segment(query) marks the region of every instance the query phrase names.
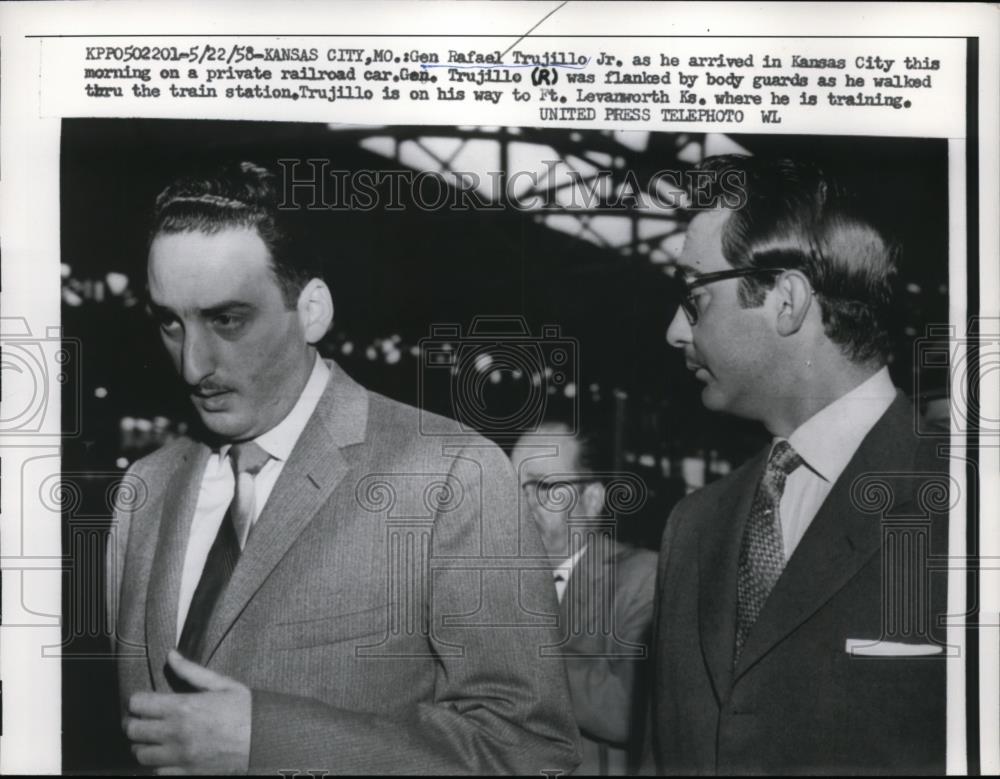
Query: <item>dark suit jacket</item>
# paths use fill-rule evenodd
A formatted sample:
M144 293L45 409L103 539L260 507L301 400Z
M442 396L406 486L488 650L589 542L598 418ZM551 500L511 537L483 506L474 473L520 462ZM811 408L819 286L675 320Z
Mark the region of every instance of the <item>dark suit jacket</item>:
M536 773L549 769L571 770L577 762L577 736L562 661L541 656L540 646L556 643L556 602L536 528L521 503L515 474L503 452L479 436L462 434L456 423L435 419L435 431L450 423L453 436L423 435L417 410L368 392L333 365L333 376L266 503L209 624L204 655L194 659L249 686L252 691L251 772L319 769L340 773ZM184 438L137 462L128 474L136 499L130 509L117 512L109 558L109 604L115 630L122 702L139 690L171 691L163 670L167 651L175 645L178 592L183 559L208 447Z
M854 657L844 650L848 638L926 645L943 641L946 573L928 574L928 554L940 562L947 549L948 466L934 455L937 441L915 438L913 408L900 394L864 440L802 538L754 625L737 668L732 667L735 627L737 561L743 528L766 457L766 450L726 478L693 494L679 504L668 522L660 558L655 643L652 747L657 771L707 773L943 772L945 752L945 654L922 657Z
M612 541L608 536L596 536L590 543L569 578L560 611L565 640L560 649L565 653L574 713L582 735L582 761L576 774L626 774L629 768L629 747L634 745L633 730L637 725L635 713L646 699L636 684L641 681L647 657L655 588L656 555L648 550L634 548Z

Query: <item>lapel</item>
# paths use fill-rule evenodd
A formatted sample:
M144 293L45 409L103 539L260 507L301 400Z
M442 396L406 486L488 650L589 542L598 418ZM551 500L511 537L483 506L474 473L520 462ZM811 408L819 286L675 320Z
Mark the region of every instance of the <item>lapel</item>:
M735 675L737 679L765 654L831 599L871 558L881 545L882 529L881 514L895 511L912 500L912 490L892 478L895 473L912 471L914 456L912 406L902 393L898 393L894 402L869 433L833 487L790 559L750 633ZM866 474L884 474L892 492L889 509L882 512L861 511L851 493L855 481Z
M720 496L714 509L699 520L705 524L699 535L698 564L699 590L698 616L702 650L710 674L717 699L721 702L728 696L731 684L737 604L737 576L739 551L744 526L747 519L755 490L764 468L768 452L767 447L734 474L728 487Z
M151 675L156 689L169 689L164 672L167 651L176 645L176 626L180 583L187 544L203 474L210 452L208 445L195 443L187 449L169 480L161 513L156 549L151 569L146 597L146 636Z
M328 384L282 471L258 519L207 628L203 663L208 663L221 642L250 600L304 529L311 521L347 472L350 466L341 448L364 441L368 417L368 393L331 361L326 361L332 373Z

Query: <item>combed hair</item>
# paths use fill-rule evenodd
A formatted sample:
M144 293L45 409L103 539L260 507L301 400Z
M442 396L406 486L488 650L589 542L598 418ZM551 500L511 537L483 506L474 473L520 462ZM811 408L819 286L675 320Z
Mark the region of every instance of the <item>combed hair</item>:
M858 207L858 200L840 182L814 164L786 159L772 159L735 155L708 157L698 169L709 172L708 181L742 181L743 204L732 212L722 232L722 253L732 267L779 267L798 270L809 278L819 303L826 335L854 362L884 364L890 349L889 321L897 272L898 249ZM742 278L738 296L743 307L759 307L774 283L774 277Z
M193 232L212 234L231 228L254 229L270 252L272 269L287 307L294 308L303 287L313 278L322 278L323 270L318 258L298 237L300 232L291 222L291 214L279 208L280 185L275 174L266 168L251 162L240 162L219 167L206 173L197 173L178 178L163 190L156 199L149 239L150 244L158 234Z
M606 414L601 414L595 409L589 409L590 414L576 414L566 405L556 404L547 408L541 426L557 426L573 433L580 446L577 465L583 473L608 473L613 471L615 466L614 431L613 420Z

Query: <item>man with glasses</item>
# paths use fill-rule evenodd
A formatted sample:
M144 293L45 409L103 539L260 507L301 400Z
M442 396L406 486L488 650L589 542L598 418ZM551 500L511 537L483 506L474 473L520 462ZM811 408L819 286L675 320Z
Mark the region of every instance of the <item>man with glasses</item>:
M630 772L630 748L637 743L641 729L633 712L642 710L646 698L640 695L652 617L656 555L649 550L633 548L617 541L614 517L608 510L605 491L616 488L608 438L602 430L586 428L574 435L569 423L552 419L519 440L512 453L530 512L540 532L553 574L553 582L560 605L560 643L551 650L565 657L574 712L582 737L582 762L576 773L594 775L623 775Z
M705 172L720 179L737 171L745 186L740 198L694 214L674 276L680 305L667 330L667 342L682 352L707 408L761 422L773 438L762 452L731 474L682 500L668 520L660 555L649 753L657 772L710 773L944 772L945 714L944 576L929 576L928 559L947 555L947 498L929 506L928 488L947 496L947 465L935 457L935 441L915 437L913 406L890 380L888 324L897 254L874 223L830 176L810 164L730 156L706 160Z

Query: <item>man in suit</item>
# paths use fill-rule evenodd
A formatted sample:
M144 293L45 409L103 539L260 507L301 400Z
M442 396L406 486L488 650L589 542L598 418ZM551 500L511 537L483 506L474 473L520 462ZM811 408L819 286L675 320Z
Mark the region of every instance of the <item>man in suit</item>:
M763 451L728 476L690 495L677 506L667 523L660 555L650 747L658 772L778 773L943 772L945 756L945 658L951 653L942 641L946 578L929 574L932 558L946 559L949 484L946 465L935 456L936 441L916 437L912 405L889 379L887 317L896 270L894 252L881 232L832 178L811 164L731 156L706 160L704 180L743 184L691 219L675 276L681 303L666 333L700 383L706 408L760 421L774 438Z
M585 429L574 434L566 422L552 420L519 439L512 454L532 514L538 526L550 563L555 590L560 604L561 641L552 651L565 657L574 712L582 737L580 775L625 775L631 770L631 749L638 741L638 716L646 702L641 689L653 609L656 557L652 551L633 548L616 540L615 516L608 514L607 489L636 492L626 502L638 502L640 486L613 472L606 439L599 430Z
M319 269L277 205L280 188L271 173L248 162L211 176L177 181L158 197L148 258L149 302L167 348L206 430L199 439L181 438L133 465L127 478L143 496L117 514L109 560L109 605L115 629L124 728L140 764L160 770L305 771L348 773L529 773L571 769L578 759L564 669L558 659L541 658L540 649L558 639L550 624L556 605L546 571L523 569L542 554L537 532L519 507L517 478L499 448L441 418L428 427L448 435L421 435L421 412L365 390L315 350L333 320L332 298Z

